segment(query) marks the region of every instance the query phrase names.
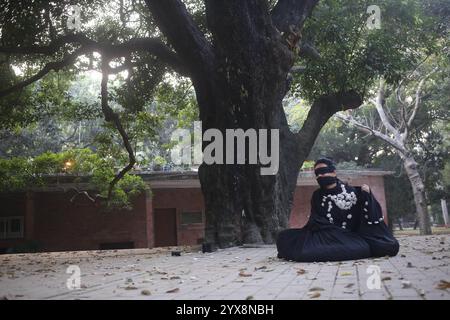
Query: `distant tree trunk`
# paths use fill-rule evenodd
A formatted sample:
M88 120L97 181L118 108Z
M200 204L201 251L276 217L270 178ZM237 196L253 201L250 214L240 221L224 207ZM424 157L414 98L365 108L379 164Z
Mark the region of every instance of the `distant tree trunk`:
M412 188L416 210L416 215L417 219L414 228L415 230L418 220L420 228L420 234L424 235L428 235L432 233L425 195L425 187L418 170L417 164L412 155L412 150L407 143L408 136L420 106L422 88L425 82L432 74L436 72L437 68L436 68L421 78L417 87L415 101L408 105L402 100L400 86L397 90L396 98L402 109L403 116L397 120L398 127L394 127L384 110L385 106L385 93L386 85L383 79L380 79L380 84L376 100L370 101L374 104L382 124L387 134L378 128L376 130L373 124L359 122L350 115L345 115L337 114L336 117L355 126L359 130L382 140L394 149L401 159Z
M413 157L403 157L403 164L407 175L412 187L415 205L416 207L416 214L419 221L420 229L420 235L426 235L431 234L431 227L425 195L425 191L424 184L417 168L417 164Z
M447 207L447 203L446 199L441 199L441 205L443 218L445 227L447 227L448 228L450 224L449 221L448 211Z

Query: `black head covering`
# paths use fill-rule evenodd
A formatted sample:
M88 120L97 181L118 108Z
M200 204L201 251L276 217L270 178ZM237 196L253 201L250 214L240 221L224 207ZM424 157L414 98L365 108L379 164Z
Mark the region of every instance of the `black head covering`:
M332 159L325 157L321 157L315 162L314 167L319 164L322 163L327 165L327 167L333 171L337 170L336 169L335 164Z

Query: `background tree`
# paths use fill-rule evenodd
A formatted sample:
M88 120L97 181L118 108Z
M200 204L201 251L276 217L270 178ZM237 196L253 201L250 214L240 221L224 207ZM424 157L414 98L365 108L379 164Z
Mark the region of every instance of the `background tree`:
M371 101L378 113L379 121L365 121L360 116L358 120L350 114L336 114L337 117L364 132L379 138L392 147L401 159L412 188L416 207L417 216L419 220L421 234L431 234L431 229L428 211L424 180L421 176L415 154L428 154L432 150L432 157L424 162L432 161L436 165L439 160L437 155L441 152L438 144L442 143L441 136L436 132L431 132L423 130L424 121L418 119L419 110L424 108L423 102L424 90L430 78L441 68L434 66L430 71L427 64L423 64L409 75L403 79L392 94L395 99L386 94L386 83L381 79L376 99ZM433 117L431 110L420 113ZM448 74L448 69L444 69L443 73ZM391 107L392 103L397 106Z

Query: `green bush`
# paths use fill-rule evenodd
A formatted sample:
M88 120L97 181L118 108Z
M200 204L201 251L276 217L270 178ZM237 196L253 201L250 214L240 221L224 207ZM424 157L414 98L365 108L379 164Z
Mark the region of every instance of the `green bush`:
M89 149L71 149L60 153L56 153L46 152L32 159L20 158L0 159L0 192L24 191L37 186L41 186L47 184L47 175L68 174L83 177L87 177L92 187L100 193L103 197L107 197L110 183L114 178L117 170L113 158L103 158ZM117 183L112 191L111 197L105 204L107 209L131 209L131 200L143 191L148 191L148 188L140 176L125 174L125 176Z

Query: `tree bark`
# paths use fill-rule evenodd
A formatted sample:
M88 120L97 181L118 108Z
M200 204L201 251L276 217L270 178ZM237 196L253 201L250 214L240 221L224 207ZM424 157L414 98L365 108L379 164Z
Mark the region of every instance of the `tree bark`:
M203 131L212 128L219 129L225 138L225 130L239 128L246 129L278 129L280 138L279 171L274 175L260 175L260 165L220 164L208 165L202 164L199 170L199 174L206 207L206 229L205 240L221 247L227 247L242 243L273 243L279 230L287 226L290 208L300 165L299 149L296 137L289 129L282 105L282 100L286 92L286 78L294 59L293 55L282 42L278 32L274 29L267 11L262 2L215 2L213 6L207 6L208 22L214 36L214 50L215 54L214 69L207 78L193 79L199 105Z
M420 235L429 235L432 233L426 201L424 184L417 168L417 164L413 157L409 156L402 156L403 160L403 164L407 175L412 187L413 193L416 209L416 214L419 221L420 231Z
M448 211L447 207L447 203L446 199L441 199L441 205L443 218L445 227L448 228L450 224L449 221Z

